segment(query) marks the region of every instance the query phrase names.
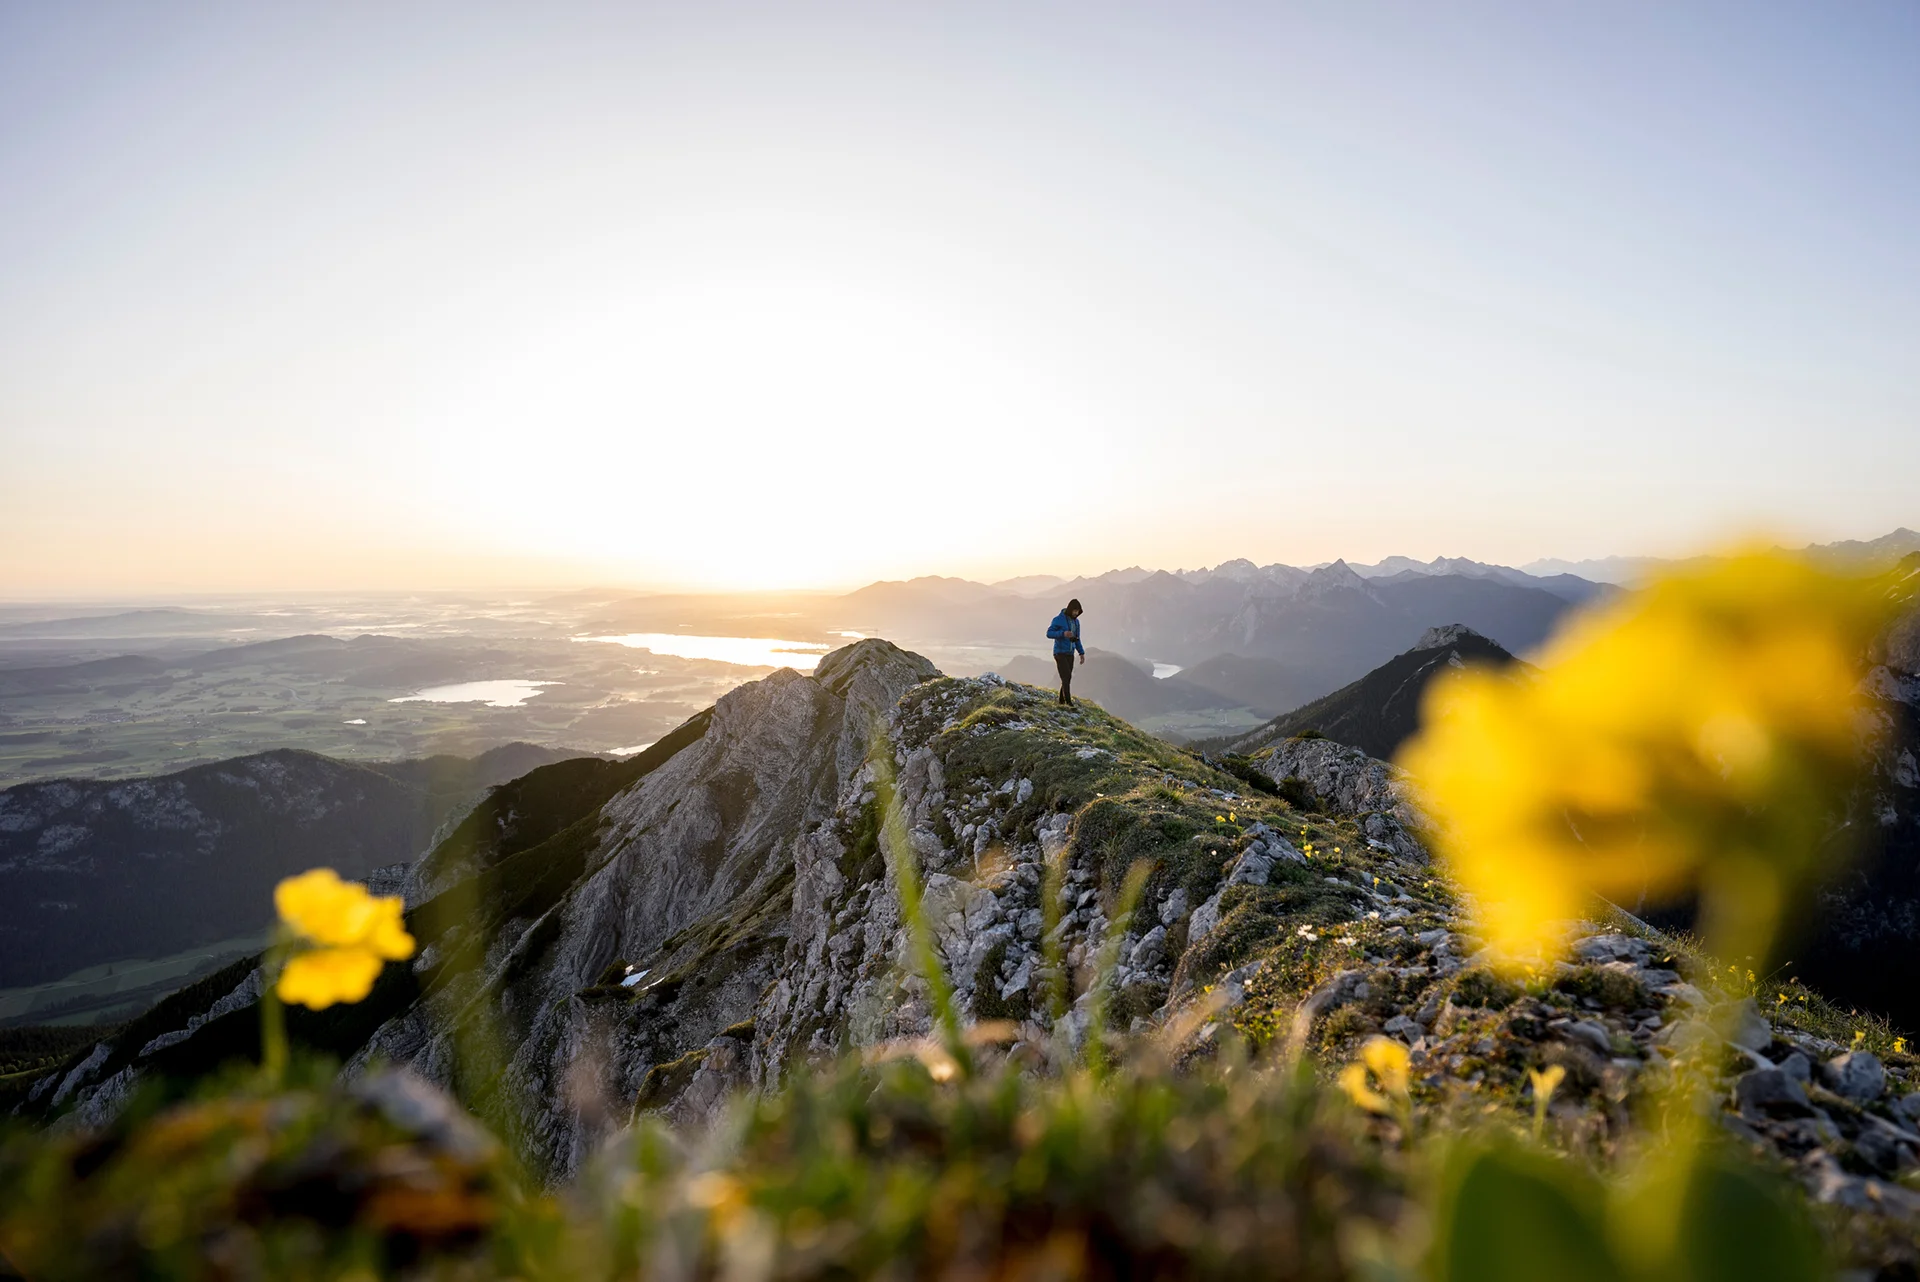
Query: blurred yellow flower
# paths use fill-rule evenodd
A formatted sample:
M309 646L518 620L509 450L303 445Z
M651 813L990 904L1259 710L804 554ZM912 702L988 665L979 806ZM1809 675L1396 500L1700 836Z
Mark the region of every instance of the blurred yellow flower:
M1362 1059L1366 1066L1390 1093L1405 1094L1410 1090L1410 1054L1405 1046L1390 1038L1375 1036L1369 1038L1362 1046Z
M1345 1065L1338 1075L1337 1082L1341 1089L1356 1106L1371 1112L1386 1114L1391 1113L1391 1103L1385 1096L1374 1090L1369 1084L1367 1070L1363 1063L1355 1062Z
M1791 886L1813 854L1824 804L1851 780L1862 747L1858 685L1867 644L1896 608L1883 580L1829 573L1790 553L1749 551L1680 572L1579 615L1549 642L1526 677L1474 668L1446 673L1426 691L1422 728L1399 755L1438 822L1441 850L1477 905L1495 955L1507 964L1561 945L1567 924L1588 910L1589 896L1666 897L1699 884L1708 921L1724 933L1716 943L1762 952Z
M1544 1127L1545 1117L1553 1095L1564 1078L1566 1071L1563 1065L1554 1064L1542 1069L1529 1069L1528 1074L1533 1089L1534 1105L1534 1132L1537 1138Z
M1528 1069L1529 1077L1536 1099L1550 1099L1565 1076L1565 1067L1555 1063L1544 1069Z
M1361 1048L1361 1060L1346 1065L1337 1076L1338 1085L1355 1105L1374 1113L1391 1114L1408 1101L1410 1086L1410 1057L1406 1048L1390 1038L1375 1036L1368 1039ZM1374 1089L1373 1082L1378 1082L1380 1090Z
M402 899L371 895L363 885L343 881L332 869L320 868L281 881L275 889L275 906L294 950L277 981L276 992L282 1001L321 1010L338 1002L358 1002L368 994L387 960L403 960L413 955L415 942L402 925Z

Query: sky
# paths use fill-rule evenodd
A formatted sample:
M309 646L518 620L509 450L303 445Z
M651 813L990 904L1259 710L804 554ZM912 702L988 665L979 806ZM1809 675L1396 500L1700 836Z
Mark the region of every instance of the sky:
M0 0L0 596L604 582L679 587L837 586L931 572L966 576L1457 554L1495 562L1687 551L1757 530L1795 539L1869 538L1920 519L1920 7L1907 0L1819 3L1201 4L117 4Z

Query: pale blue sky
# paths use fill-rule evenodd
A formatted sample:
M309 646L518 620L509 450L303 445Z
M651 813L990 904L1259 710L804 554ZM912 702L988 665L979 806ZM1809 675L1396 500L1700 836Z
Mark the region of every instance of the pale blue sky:
M1676 551L1761 526L1798 538L1870 537L1920 516L1920 4L890 5L63 5L0 3L0 593L595 579L736 585L851 582L910 573L1094 572L1115 565L1460 555L1492 560Z

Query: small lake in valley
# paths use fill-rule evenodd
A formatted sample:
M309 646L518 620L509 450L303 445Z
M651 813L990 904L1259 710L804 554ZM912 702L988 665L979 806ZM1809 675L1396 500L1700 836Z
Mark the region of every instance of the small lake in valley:
M484 680L429 687L411 695L387 700L394 703L419 702L452 703L480 702L490 707L503 708L518 707L539 693L543 687L562 683L547 681L517 680Z
M576 641L610 643L681 658L707 660L747 666L788 667L804 672L811 671L832 647L824 644L781 639L651 633L636 633L614 636L575 637Z
M1182 670L1182 666L1168 663L1154 662L1152 666L1152 676L1157 679L1165 679L1173 676Z

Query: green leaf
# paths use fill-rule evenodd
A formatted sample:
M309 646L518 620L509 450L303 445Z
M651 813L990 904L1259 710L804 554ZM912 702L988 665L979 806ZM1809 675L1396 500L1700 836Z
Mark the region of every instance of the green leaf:
M1623 1275L1603 1231L1604 1194L1599 1183L1573 1165L1505 1142L1465 1146L1448 1166L1437 1215L1432 1274L1435 1282L1619 1282Z
M1663 1275L1692 1282L1746 1282L1763 1277L1772 1282L1815 1282L1828 1276L1820 1242L1799 1201L1779 1182L1749 1163L1727 1154L1703 1154L1694 1165L1687 1187L1673 1259Z

